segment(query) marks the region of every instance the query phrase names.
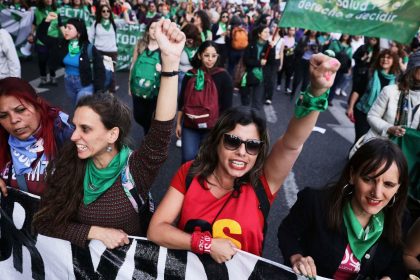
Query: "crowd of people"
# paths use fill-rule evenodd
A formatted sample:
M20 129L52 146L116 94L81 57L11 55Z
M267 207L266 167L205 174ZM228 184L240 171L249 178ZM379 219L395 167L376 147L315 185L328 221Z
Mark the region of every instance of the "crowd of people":
M317 275L337 279L406 279L409 272L420 277L420 190L412 185L406 157L401 149L387 138L404 137L407 130L420 131L420 33L407 45L377 38L305 30L293 27L279 28L280 6L263 2L243 5L214 1L201 2L127 1L70 1L40 0L36 3L15 0L1 5L23 10L36 5L32 31L27 40L33 45L37 57L41 86L57 86L56 71L63 66L65 88L75 111L64 112L40 97L28 82L20 78L20 64L11 36L0 28L0 190L6 200L9 186L41 196L40 207L33 220L34 231L66 240L85 248L90 240L101 240L109 250L129 244L128 235L146 236L155 243L168 248L190 250L201 258L210 257L219 264L229 261L239 249L261 256L267 227L267 216L271 205L298 157L321 112L334 105L333 98L340 95L348 100L346 115L354 124L356 136L349 160L337 181L319 190L304 188L278 230L278 242L285 261L296 273L312 278ZM116 18L131 24L146 24L145 32L135 45L129 72L128 92L133 102L132 110L116 96L118 88L114 70L108 78L107 60L113 67L118 59ZM270 145L263 106L270 106L279 93L297 100L285 133ZM167 159L170 140L174 132L182 152L182 164L168 184L167 192L156 209L150 191L160 168ZM63 21L56 10L64 5L83 10L96 18L88 27L83 19L73 18ZM131 124L131 114L144 131L144 138L134 151L127 140ZM241 106L233 106L233 92L239 93Z

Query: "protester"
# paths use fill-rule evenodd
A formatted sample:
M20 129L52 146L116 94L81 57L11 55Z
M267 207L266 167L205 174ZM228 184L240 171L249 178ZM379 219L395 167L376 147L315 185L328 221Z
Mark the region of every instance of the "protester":
M410 229L405 246L404 253L404 257L403 255L405 266L408 272L417 276L420 277L420 259L419 261L420 253L420 218L417 219Z
M381 51L372 68L368 85L364 93L360 94L355 91L351 94L360 96L359 100L352 109L353 101L349 102L347 113L348 117L355 120L355 132L356 136L355 143L366 133L369 131L370 127L367 121L367 114L381 91L386 86L395 84L396 79L400 71L398 57L387 49Z
M223 67L225 64L226 59L228 54L228 50L226 42L226 38L229 32L229 27L228 23L229 19L229 14L227 11L223 11L220 15L220 19L217 23L212 25L212 29L211 27L213 41L217 44L218 48L219 56L219 64Z
M269 147L266 123L257 110L247 107L237 107L229 109L221 116L201 147L195 161L187 163L179 169L152 219L148 233L148 239L168 248L190 250L198 254L209 253L214 260L220 263L230 260L236 252L236 248L258 255L262 254L264 219L259 207L259 200L255 192L258 182L262 183L259 188L267 203L271 203L298 156L303 144L309 135L317 120L319 113L313 112L314 108L305 108L304 102L298 106L286 132L274 145L269 155ZM311 95L306 94L306 99L319 98L326 106L326 91L332 84L335 73L339 66L338 60L319 54L312 57L311 76ZM185 177L189 172L192 176L189 187ZM229 231L235 235L228 237L224 234ZM175 222L179 217L179 221L175 227ZM198 246L201 241L203 246Z
M28 42L35 44L35 52L37 53L38 61L38 66L40 73L40 80L39 87L49 85L57 86L55 68L51 65L52 55L51 49L39 40L39 27L42 22L47 16L51 12L56 12L57 8L54 0L39 0L36 7L34 14L34 19L32 27L32 33L28 37ZM60 30L58 24L59 17L52 19L50 26L48 30L48 36L56 38L59 38L60 34ZM47 78L47 67L49 71L49 81Z
M131 6L127 1L123 0L116 0L113 7L113 12L116 16L124 19L125 23L130 24L136 24L136 22L135 15L131 13L132 9Z
M241 83L240 94L241 92L241 101L242 105L250 106L258 110L262 110L265 97L264 91L263 74L263 69L268 60L275 60L275 51L269 51L273 46L274 42L269 42L270 37L269 28L264 25L259 25L253 31L251 41L244 53L243 60L246 70L245 74Z
M234 69L238 64L248 43L248 33L247 29L243 25L243 20L238 16L234 15L230 20L229 27L230 25L230 31L227 37L225 38L227 42L228 46L228 72L233 78L235 74Z
M38 38L51 50L53 70L60 66L64 66L65 72L65 77L64 79L66 92L72 101L74 107L83 96L90 95L97 91L104 91L105 70L102 57L99 54L94 46L92 46L92 53L90 58L88 47L89 43L86 27L83 20L75 18L70 18L67 22L64 29L63 38L59 39L48 35L48 30L53 20L57 18L57 13L50 12L39 28L38 33Z
M34 217L34 226L41 233L67 240L84 248L89 240L95 239L102 241L107 248L111 249L128 243L128 235L144 235L147 229L146 216L141 206L149 206L149 190L167 156L176 110L177 86L177 73L180 55L185 41L184 34L170 20L160 20L151 28L161 50L162 62L162 77L155 116L150 130L139 149L133 152L125 145L130 126L129 109L112 95L94 95L83 98L78 104L73 119L76 128L71 138L72 142L64 148L47 172L47 188L41 199L40 209ZM133 204L134 200L145 204Z
M207 40L211 41L213 38L212 39L211 24L210 19L207 13L203 10L200 10L196 11L193 18L193 22L198 28L200 32L201 40L203 42Z
M391 41L390 44L390 48L391 52L397 54L399 58L399 63L401 71L403 72L406 70L408 61L408 55L404 48L404 46L400 43L393 41Z
M100 54L104 56L107 56L112 59L112 66L116 65L118 56L117 39L117 28L112 15L111 8L109 5L101 5L98 9L99 13L96 13L96 20L91 26L88 31L89 40L95 47ZM111 84L109 88L110 93L116 93L115 71L113 71L112 76L112 80Z
M283 72L285 76L285 94L291 94L292 90L290 87L292 79L295 69L295 55L294 53L296 45L295 36L296 29L293 27L289 27L286 34L283 39L284 43L284 52L282 66L281 70L278 72L277 85L277 91L281 91L281 84Z
M133 114L136 122L143 127L144 135L148 134L156 107L159 90L160 75L162 63L161 58L161 50L159 49L159 45L155 37L152 23L158 21L156 19L149 23L142 38L139 39L134 49L132 59L132 64L130 68L129 81L129 93L132 97L133 103Z
M388 140L380 139L375 139L363 145L348 162L341 175L339 181L330 188L318 190L307 188L299 192L297 201L279 227L278 235L279 245L285 260L286 265L290 265L296 273L312 278L319 276L336 279L406 279L402 256L402 217L407 196L408 182L408 172L407 163L403 154L397 146Z
M68 116L57 108L50 105L42 98L37 95L35 91L29 83L19 78L11 77L0 80L0 189L3 195L7 196L7 192L6 185L38 195L43 193L45 186L44 179L45 169L51 160L55 158L58 150L66 140L70 138L74 128L67 123Z
M16 77L21 78L21 67L19 59L16 50L15 45L11 36L7 30L0 28L0 79L8 77Z
M294 96L297 92L300 83L301 85L301 91L305 91L309 83L309 62L312 55L318 53L321 47L318 41L317 36L317 32L312 30L308 30L302 38L298 43L295 49L295 59L296 57L295 71L293 81L292 95Z
M269 58L271 53L274 53L274 59L268 59L266 64L263 68L263 77L265 100L265 105L271 105L274 92L277 81L277 73L282 66L284 44L283 39L280 35L280 29L276 28L273 35L269 40L269 47L265 53L265 57Z
M204 105L205 107L201 113L205 113L216 120L219 115L232 106L233 92L233 84L231 76L222 68L218 67L220 57L218 53L217 44L211 41L205 41L198 49L192 61L193 69L187 72L183 80L181 88L181 93L178 102L178 113L176 131L176 136L182 139L182 162L184 163L195 158L201 144L211 128L206 122L205 116L197 116L201 123L197 126L193 118L198 114L196 111L192 112L191 108L195 109ZM194 97L195 94L207 95L202 99ZM200 80L204 82L198 90ZM218 104L210 104L215 101ZM212 108L218 109L212 112ZM215 114L214 118L211 114ZM200 103L205 101L205 104ZM193 112L196 115L192 116Z

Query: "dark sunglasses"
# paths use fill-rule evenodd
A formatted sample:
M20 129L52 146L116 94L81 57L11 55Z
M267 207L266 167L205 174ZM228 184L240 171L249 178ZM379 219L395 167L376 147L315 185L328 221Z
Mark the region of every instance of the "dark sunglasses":
M222 16L222 18L229 18L227 17L229 16L226 15Z
M242 140L240 137L226 133L223 138L223 142L224 146L227 150L236 150L243 144L241 143L245 144L245 149L248 154L253 155L257 155L262 147L264 142L259 140Z
M102 10L102 13L110 13L110 10Z

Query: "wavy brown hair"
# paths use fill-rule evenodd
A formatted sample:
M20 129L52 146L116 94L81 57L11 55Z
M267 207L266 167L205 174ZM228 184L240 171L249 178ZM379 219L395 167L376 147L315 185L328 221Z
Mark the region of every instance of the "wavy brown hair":
M338 182L330 188L330 195L327 216L327 222L330 229L340 232L343 222L343 211L344 205L352 199L353 195L354 185L350 185L350 179L352 174L358 177L365 176L373 176L375 178L381 175L387 171L394 162L396 164L399 172L399 182L400 186L395 196L395 201L392 205L384 207L382 210L385 216L384 227L382 235L391 245L397 246L402 244L402 217L406 203L409 182L408 177L408 169L406 160L403 153L397 145L386 139L378 139L371 140L362 146L352 157L345 167Z
M79 159L77 153L76 146L72 141L63 147L57 156L48 166L46 172L46 189L41 198L40 209L34 216L33 223L34 228L38 231L45 234L54 236L59 228L65 228L69 223L75 219L83 197L83 184L86 168L87 159ZM111 129L115 127L119 127L119 137L116 142L116 147L119 151L123 145L127 144L127 138L131 124L130 117L130 111L126 105L121 102L114 96L106 94L95 94L82 98L77 104L76 109L85 106L90 108L98 114L103 124L107 129Z
M258 155L254 166L243 176L235 179L234 186L236 188L244 184L250 183L255 187L258 182L258 178L262 175L263 167L269 148L269 139L265 120L256 109L248 107L241 106L228 109L220 116L216 124L205 139L202 144L191 168L191 172L193 176L198 176L198 180L201 186L204 188L204 182L213 172L219 163L219 157L216 151L218 146L223 139L223 135L233 130L238 124L245 126L251 124L255 124L257 128L260 138L264 143Z

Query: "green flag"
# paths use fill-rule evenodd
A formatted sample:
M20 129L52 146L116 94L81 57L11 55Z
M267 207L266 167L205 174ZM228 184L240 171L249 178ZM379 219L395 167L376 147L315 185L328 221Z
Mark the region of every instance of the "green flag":
M125 69L129 69L130 66L134 48L138 40L143 35L146 26L144 24L140 25L136 24L132 25L119 21L115 24L117 24L117 36L118 56L116 69L117 71Z
M406 134L402 137L395 137L391 138L393 142L399 145L403 152L406 158L408 163L409 173L409 179L410 183L409 194L418 200L420 200L420 131L410 128L406 128Z
M326 32L337 32L355 35L361 35L391 39L403 43L409 43L419 28L420 24L420 0L315 0L288 0L280 24L281 27L297 27Z

